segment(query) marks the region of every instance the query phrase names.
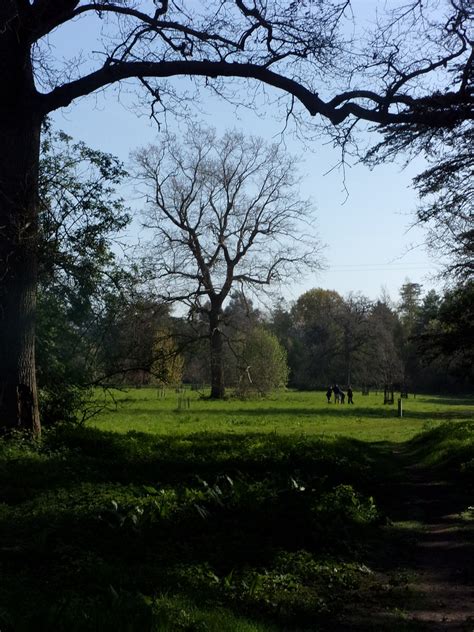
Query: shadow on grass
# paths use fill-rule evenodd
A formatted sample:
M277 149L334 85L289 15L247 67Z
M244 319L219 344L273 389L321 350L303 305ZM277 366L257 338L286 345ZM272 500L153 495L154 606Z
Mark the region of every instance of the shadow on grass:
M184 415L192 417L202 413L205 417L212 418L220 417L223 423L235 423L236 418L265 418L277 420L280 416L287 418L290 416L322 419L326 418L345 419L358 419L363 418L374 419L389 418L398 419L397 405L383 405L379 408L342 405L329 405L325 408L298 407L286 408L254 408L250 409L240 408L229 409L224 407L201 408L193 402L190 408L182 411L167 411L179 415ZM453 411L428 411L410 410L409 405L404 404L403 413L403 418L426 420L453 420L461 418L466 419L474 418L474 409L460 409ZM141 415L151 416L150 410L146 408L135 407L126 409L130 418ZM160 412L156 411L156 419L160 418Z
M105 483L125 485L196 485L200 478L210 482L220 475L225 474L231 477L249 477L258 481L270 477L278 481L287 480L292 476L329 479L332 484L348 482L367 487L372 475L371 449L363 442L343 437L327 442L323 438L292 437L267 433L237 434L230 432L202 432L187 436L164 436L132 431L124 434L102 431L95 428L65 428L46 433L43 445L39 450L25 451L21 448L8 458L0 456L0 480L5 501L14 505L35 497L40 490L53 490L57 488L73 488L86 483Z
M366 571L367 566L387 574L410 562L410 538L419 538L418 526L408 532L391 525L386 516L405 493L401 465L409 462L408 454L397 453L401 446L385 442L371 445L344 437L327 442L320 438L286 437L269 434L200 433L187 437L164 437L135 432L121 435L92 428L60 428L46 433L42 446L2 444L0 459L0 484L5 493L0 510L0 563L4 582L0 590L0 621L4 630L51 629L152 630L142 617L149 614L155 595L180 595L211 608L218 606L263 624L261 630L296 630L316 626L320 629L367 629L377 621L377 630L409 630L395 609L401 595L370 592L377 584L377 575ZM203 630L193 621L191 612L181 606L171 613L170 629ZM378 611L372 618L356 600L357 594L377 595ZM359 609L366 626L349 616L350 608ZM392 610L383 614L381 604ZM110 622L103 617L110 608ZM20 596L29 594L28 603Z
M460 396L458 397L438 397L435 399L424 398L423 401L430 404L434 404L452 406L459 406L474 405L474 396Z

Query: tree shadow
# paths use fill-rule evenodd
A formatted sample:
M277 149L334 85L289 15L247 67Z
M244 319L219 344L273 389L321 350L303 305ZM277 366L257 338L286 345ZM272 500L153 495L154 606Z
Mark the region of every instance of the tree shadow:
M436 397L436 399L424 398L423 401L427 403L451 406L474 406L474 397L471 395L469 396L448 397L444 396Z
M10 458L0 463L1 488L8 491L0 515L3 569L12 594L34 585L33 604L48 601L50 591L71 590L80 604L112 586L115 591L148 595L162 589L210 604L220 603L257 621L259 614L280 629L309 628L317 621L318 629L373 629L383 630L422 629L401 626L394 609L406 600L406 593L376 592L382 577L394 576L400 567L411 568L414 546L428 541L435 547L443 537L428 538L420 520L447 511L458 511L464 490L455 495L455 484L444 488L440 505L440 490L424 478L408 480L413 471L406 469L418 459L414 442L405 446L386 441L371 444L343 437L327 442L320 438L282 436L271 433L236 434L228 432L205 432L188 436L163 436L134 432L122 435L93 428L65 428L46 434L43 446L29 458ZM365 565L374 570L367 580L373 588L359 587L360 595L372 595L373 617L363 608L351 584L337 583L326 593L311 573L303 579L289 577L289 567L278 567L276 560L283 551L290 561L302 551L325 568L344 563ZM359 493L374 497L379 514L363 518L368 506ZM266 587L259 602L257 585L249 589L257 575ZM322 613L320 598L331 610L332 625ZM415 522L409 529L393 524L393 520ZM0 607L11 607L4 594L0 593ZM37 581L38 576L49 577L44 588ZM351 606L363 618L349 617ZM332 412L344 418L345 410L337 409ZM472 547L461 554L460 559L472 553ZM333 491L342 485L340 496Z

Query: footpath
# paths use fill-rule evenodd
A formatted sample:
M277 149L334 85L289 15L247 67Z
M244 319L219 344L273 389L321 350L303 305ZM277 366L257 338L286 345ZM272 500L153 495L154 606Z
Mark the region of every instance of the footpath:
M421 623L420 629L474 632L474 506L474 498L470 498L464 488L440 479L433 471L419 467L413 460L413 455L402 449L393 455L400 465L400 479L398 500L392 508L392 521L418 525L414 530L411 550L412 558L410 566L414 572L413 581L409 586L416 598L410 600L405 612L407 620Z
M434 470L418 466L416 453L403 446L385 444L380 446L380 464L381 478L378 499L387 517L387 526L383 527L384 538L374 546L373 577L356 597L334 629L355 632L474 632L474 507L474 499L462 485L447 482Z

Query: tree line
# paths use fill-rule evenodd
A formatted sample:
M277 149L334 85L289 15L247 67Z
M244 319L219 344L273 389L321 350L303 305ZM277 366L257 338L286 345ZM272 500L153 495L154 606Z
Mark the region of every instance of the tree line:
M269 325L287 350L290 369L290 385L299 388L320 388L336 382L342 385L364 386L381 389L387 384L413 392L444 392L452 390L467 391L472 388L473 379L472 362L473 357L472 314L473 286L451 289L439 294L432 290L423 294L421 285L407 281L402 285L398 299L394 302L385 296L373 301L360 294L350 294L344 297L332 290L314 289L303 294L289 308L282 305L271 311Z

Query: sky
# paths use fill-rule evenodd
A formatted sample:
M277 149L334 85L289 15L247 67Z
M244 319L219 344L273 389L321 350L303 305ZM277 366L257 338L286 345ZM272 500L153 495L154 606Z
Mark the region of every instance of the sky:
M438 268L424 247L426 232L416 227L411 229L418 198L411 187L411 179L423 168L423 162L418 160L404 168L401 162L379 166L372 170L349 159L344 175L336 166L340 157L339 150L333 148L326 138L304 143L287 134L284 139L288 151L300 161L299 170L302 176L301 193L313 201L317 220L312 228L323 244L324 268L319 272L297 280L291 287L281 289L287 300L294 300L306 290L316 287L335 290L344 296L350 292L359 292L374 300L384 291L397 301L400 286L408 280L422 284L425 290L440 287L434 278ZM151 142L159 142L159 130L144 108L137 107L140 98L134 90L125 92L119 97L116 90L108 89L102 93L81 99L66 109L54 113L52 119L55 126L95 148L112 153L128 165L130 151ZM236 112L234 107L204 92L200 110L192 113L196 120L206 125L213 125L219 133L230 127L259 135L269 142L281 140L282 122L275 119L271 111L257 114L247 109ZM87 20L63 27L51 37L54 54L60 56L71 53L72 43L87 46L92 35ZM135 214L139 215L140 205L131 185L124 192ZM372 0L362 0L368 16L377 2ZM183 122L169 118L169 129L178 131ZM129 234L130 241L137 239L136 222ZM177 78L176 85L187 80Z

